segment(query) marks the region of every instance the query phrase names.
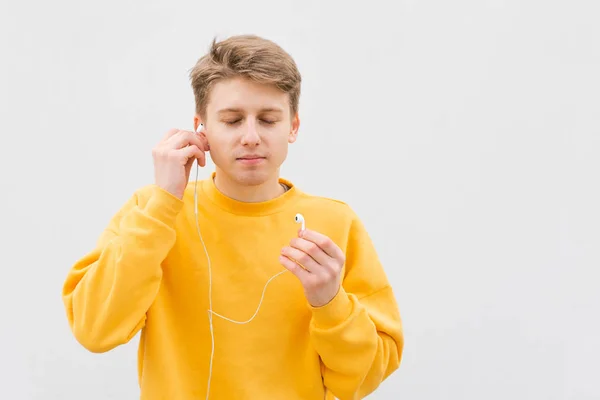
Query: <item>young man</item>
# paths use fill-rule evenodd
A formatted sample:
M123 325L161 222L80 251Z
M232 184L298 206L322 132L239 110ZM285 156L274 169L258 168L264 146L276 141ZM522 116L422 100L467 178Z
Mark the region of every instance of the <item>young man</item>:
M199 60L190 74L196 102L195 129L204 124L201 133L172 129L154 149L155 183L138 190L111 220L94 249L74 264L67 277L62 292L69 324L76 339L91 352L105 352L131 340L141 329L138 357L138 373L142 399L344 399L359 399L374 391L400 364L404 344L402 325L394 294L371 241L357 215L343 202L306 194L278 174L290 144L296 140L299 126L298 107L301 77L292 58L275 43L255 36L236 36L212 45L210 52ZM216 167L210 179L188 182L194 161L203 167L208 150ZM294 220L298 212L304 217L305 230Z

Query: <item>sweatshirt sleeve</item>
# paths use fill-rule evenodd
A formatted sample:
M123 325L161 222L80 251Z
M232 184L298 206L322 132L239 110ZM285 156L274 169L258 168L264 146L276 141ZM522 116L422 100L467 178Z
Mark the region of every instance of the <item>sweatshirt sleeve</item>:
M146 313L156 296L160 286L162 275L162 263L175 243L176 235L174 228L176 217L184 204L181 200L153 184L136 193L112 218L96 244L95 248L76 262L69 271L63 286L62 297L69 325L77 341L91 352L105 352L129 341L145 325Z
M321 359L324 383L327 389L340 400L361 399L370 394L393 372L399 368L403 352L404 340L401 318L394 294L369 236L360 220L356 216L352 224L346 249L345 274L341 288L331 302L321 307L313 307L310 326L311 340Z

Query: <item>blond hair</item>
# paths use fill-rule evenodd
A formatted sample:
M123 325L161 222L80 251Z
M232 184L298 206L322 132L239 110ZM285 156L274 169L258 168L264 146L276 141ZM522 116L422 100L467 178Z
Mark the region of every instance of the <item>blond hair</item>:
M245 77L259 83L274 85L289 96L290 108L292 117L298 111L301 83L301 77L296 64L292 57L278 45L271 41L255 35L237 35L219 42L214 38L207 54L200 58L190 72L190 79L195 99L196 113L204 119L211 87L220 80L237 77Z

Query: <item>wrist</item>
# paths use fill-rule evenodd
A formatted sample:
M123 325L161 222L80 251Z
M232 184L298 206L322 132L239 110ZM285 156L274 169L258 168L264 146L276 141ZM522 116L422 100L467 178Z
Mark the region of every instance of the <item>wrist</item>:
M311 308L319 308L324 306L331 302L339 292L340 286L338 285L334 290L330 289L327 293L319 292L312 294L306 296L309 304Z
M184 193L184 190L178 189L171 186L167 184L156 183L156 186L163 191L172 196L182 201Z
M346 320L353 310L353 303L348 294L341 285L334 297L324 305L318 306L309 305L311 310L314 324L320 328L329 328L337 325Z

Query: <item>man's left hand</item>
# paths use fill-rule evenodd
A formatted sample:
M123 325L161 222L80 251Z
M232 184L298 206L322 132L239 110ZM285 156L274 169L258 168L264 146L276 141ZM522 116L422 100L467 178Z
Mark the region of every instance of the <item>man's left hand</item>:
M299 232L299 237L291 239L290 245L283 248L279 259L281 264L299 279L304 289L306 297L311 306L316 307L324 306L332 300L338 292L341 284L341 274L345 259L344 253L330 238L320 233L306 229Z

